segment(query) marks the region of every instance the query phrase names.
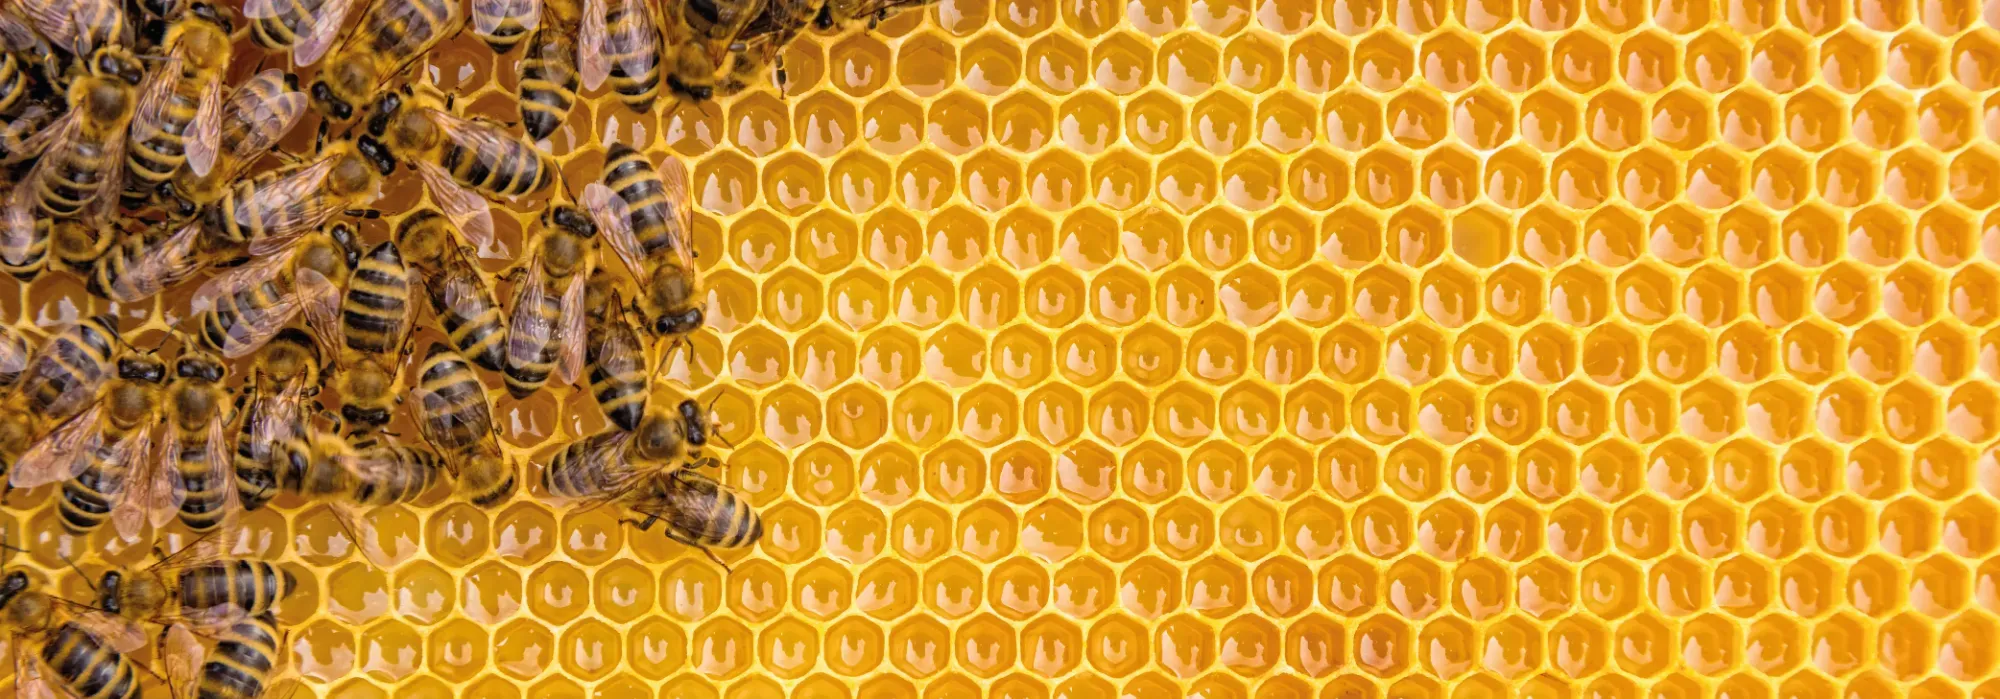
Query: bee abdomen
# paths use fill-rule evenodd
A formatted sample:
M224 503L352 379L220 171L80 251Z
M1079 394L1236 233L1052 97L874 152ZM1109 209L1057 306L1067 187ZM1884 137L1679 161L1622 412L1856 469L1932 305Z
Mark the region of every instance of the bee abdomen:
M186 162L186 132L192 125L198 105L177 89L169 96L162 120L157 124L135 119L131 126L131 147L127 161L132 174L143 182L153 185L166 181Z
M179 510L179 518L189 529L198 532L206 532L219 526L227 514L224 510L225 492L224 484L212 478L206 465L210 450L223 447L203 440L199 443L184 445L175 465L187 491Z
M228 605L249 615L256 615L272 609L292 587L289 574L270 563L262 561L235 560L208 562L182 570L178 579L182 607L192 610L207 609Z
M409 285L406 269L392 243L383 243L365 258L350 280L343 308L343 323L348 346L352 349L369 352L387 352L403 340L399 336L409 298Z
M35 223L26 239L15 239L8 237L0 237L0 270L24 282L33 281L46 269L50 244L50 223L43 219ZM20 260L15 263L8 260Z
M201 699L231 699L262 696L279 651L278 646L281 637L272 614L267 612L253 616L230 626L207 659L197 696Z
M121 699L138 696L140 691L135 668L131 662L74 622L66 622L55 630L42 648L42 659L62 681L63 685L75 696L116 698Z
M542 388L553 370L559 348L554 338L534 338L525 333L512 332L507 347L507 364L503 373L510 394L517 398L524 398ZM535 309L537 315L547 318L558 318L560 311L560 299L551 295L544 295L537 300L539 307Z
M576 52L573 38L562 29L545 26L537 30L521 67L519 104L523 126L529 136L537 140L546 138L560 126L573 107L580 79L574 63Z

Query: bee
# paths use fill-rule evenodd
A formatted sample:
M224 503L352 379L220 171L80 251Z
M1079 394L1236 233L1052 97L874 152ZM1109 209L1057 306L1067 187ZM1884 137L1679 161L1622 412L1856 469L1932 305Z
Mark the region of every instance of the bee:
M79 618L61 619L58 600L36 589L23 571L15 570L0 579L0 630L7 635L0 639L0 654L13 656L16 695L26 697L55 697L59 687L66 696L132 698L141 695L135 667L123 654L138 649L128 641L115 645L93 631L93 626ZM39 653L27 641L32 637L42 637ZM58 681L55 685L43 673L45 663Z
M655 522L664 524L663 532L669 539L700 550L720 565L727 566L713 553L712 548L735 548L752 545L762 537L763 529L761 519L747 499L708 476L692 469L682 467L649 480L648 486L628 507L646 517L636 524L641 531L649 531Z
M322 412L321 419L331 424L330 429L310 425L292 437L275 443L271 456L277 489L311 500L328 502L335 517L360 545L366 558L385 567L399 563L381 549L372 527L358 513L356 508L387 506L415 501L447 476L443 458L431 449L386 441L375 428L364 426L358 431L349 431L340 415Z
M23 140L22 151L40 154L33 167L15 186L0 217L0 251L9 265L24 265L28 260L17 258L20 250L33 247L22 243L47 234L37 219L62 219L82 217L97 221L108 220L118 200L117 189L123 181L124 150L127 128L136 108L137 88L145 74L134 55L114 44L90 55L89 74L70 83L67 95L70 112L59 121Z
M586 290L587 331L584 344L592 394L602 411L613 424L626 431L635 430L647 409L650 390L650 374L644 346L627 316L614 280L609 274L600 271L593 274Z
M90 56L102 48L132 44L133 35L123 5L115 0L22 0L9 6L53 46L77 57Z
M343 122L355 117L355 108L373 103L378 92L390 76L399 73L444 40L458 33L465 25L466 15L460 3L452 0L380 0L369 5L357 27L335 51L330 67L320 72L308 90L316 110L330 119Z
M729 48L731 58L729 76L715 87L716 93L724 96L733 95L751 87L759 80L759 73L776 65L780 90L785 80L782 62L782 50L817 19L823 10L827 0L766 0L760 12L745 25Z
M128 350L113 316L107 314L84 319L52 336L17 372L10 391L0 405L0 465L12 465L44 435L44 426L64 422L87 408L102 385L114 374L116 358Z
M217 140L218 151L215 163L205 174L182 168L162 189L163 201L181 202L180 216L191 217L204 207L221 199L225 191L295 126L308 108L307 96L298 87L296 76L271 68L260 73L233 89L221 107Z
M323 328L325 344L339 350L335 383L342 401L341 419L362 428L378 428L390 422L394 405L401 401L397 379L415 314L409 271L393 242L383 242L367 254L348 281L348 287L341 302L338 324L329 318L316 322L309 318L308 327Z
M663 4L665 14L662 24L666 29L667 45L673 47L673 58L666 75L666 84L677 94L700 102L713 98L716 84L722 77L732 47L749 24L763 13L766 0L688 0Z
M508 278L516 284L506 348L505 381L510 394L520 400L543 387L552 370L564 384L573 384L581 376L585 357L585 286L594 263L596 226L584 212L567 204L548 208L525 265L514 268Z
M690 242L691 212L687 198L687 171L678 160L669 158L665 167L656 170L646 156L620 143L610 147L603 183L591 183L585 190L582 202L613 251L639 281L641 291L636 301L643 326L653 334L680 341L699 329L704 321L701 293Z
M553 454L541 475L540 486L553 497L597 503L622 500L631 496L651 477L673 469L714 463L713 458L700 455L708 434L708 425L699 405L690 400L680 403L678 415L648 412L633 431L609 430L577 440Z
M202 285L196 292L190 307L191 314L181 321L181 330L194 338L200 348L235 360L256 350L282 330L302 311L311 320L329 324L340 301L339 285L346 282L359 257L353 229L343 221L319 233L296 239L287 249L217 275Z
M200 673L195 695L201 699L253 699L261 696L273 683L272 673L282 658L281 641L284 636L277 626L274 615L269 612L246 618L232 625L219 635L213 651L199 668Z
M0 29L0 114L14 115L17 109L28 105L28 97L35 87L30 71L31 65L18 54L11 33Z
M440 213L427 208L413 213L398 224L394 238L406 262L425 279L424 290L432 311L453 346L476 364L489 370L500 371L504 365L506 322L488 280L470 260L471 253L460 244L456 228Z
M470 17L475 34L482 38L497 54L506 54L539 26L543 15L541 0L473 0L470 4Z
M253 256L265 256L288 246L298 236L320 229L340 213L371 202L379 195L382 179L376 164L351 142L343 141L328 145L321 141L322 154L310 164L238 180L223 191L221 197L204 209L199 219L212 249L248 243Z
M361 138L361 144L414 166L443 210L482 253L493 246L493 227L488 198L515 199L534 196L549 189L559 172L553 158L526 141L510 135L503 126L483 119L469 119L453 113L451 99L426 82L383 94L367 123L368 135Z
M428 349L418 374L418 384L414 391L417 422L426 440L442 454L455 475L460 497L480 507L490 506L511 496L517 486L516 469L502 454L494 431L490 404L480 379L466 360L446 345L434 342Z
M166 363L149 354L129 352L117 362L117 380L109 384L99 403L62 424L27 451L9 477L15 488L30 488L56 481L63 481L57 509L65 529L75 535L87 534L110 519L123 540L136 541L143 523L162 526L179 507L181 491L170 470L163 472L152 459L151 440L165 392Z
M332 45L353 5L352 0L245 0L243 7L244 16L251 19L251 35L257 44L269 50L290 50L293 65L304 67L315 64Z
M127 169L143 201L185 167L199 176L210 172L219 154L222 108L222 80L229 67L233 45L230 39L231 24L214 6L202 1L191 4L183 16L170 25L163 43L168 59L148 77L141 89L139 104L131 126L127 149Z
M582 85L594 91L609 80L620 100L635 111L647 113L658 97L663 78L665 40L650 3L640 0L585 0L581 13L578 38L578 70Z
M223 382L229 370L219 357L201 350L184 338L182 355L177 359L165 402L166 428L160 456L165 463L163 467L175 472L185 494L179 509L181 521L192 531L203 532L215 529L238 507L235 476L231 471L231 451L226 435L225 411L229 408L230 394Z
M577 60L578 51L577 42L581 12L574 0L546 0L544 6L545 22L530 35L528 49L519 69L518 99L521 123L526 134L536 141L547 138L562 124L573 107L580 82Z
M38 90L29 80L28 72L33 71L44 85L58 85L62 62L51 45L26 19L11 12L0 12L0 53L5 57L0 59L20 71L17 77L11 73L4 83L7 87L0 91L0 102L6 105L0 109L0 115L15 115L26 110L20 109L33 103L23 100Z

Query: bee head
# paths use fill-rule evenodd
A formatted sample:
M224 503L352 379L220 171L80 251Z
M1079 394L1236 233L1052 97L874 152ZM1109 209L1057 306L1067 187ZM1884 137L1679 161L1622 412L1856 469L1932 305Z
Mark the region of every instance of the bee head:
M346 267L351 270L357 267L364 251L363 244L353 226L345 221L339 221L330 226L328 230L329 237L340 246L344 256Z
M688 444L698 448L706 444L706 436L708 432L706 420L700 405L690 398L680 403L678 407L678 411L685 426L686 435L685 439Z
M92 56L90 63L90 72L95 76L114 79L136 86L144 80L145 70L143 64L128 51L115 45L99 48Z
M120 593L123 581L123 576L119 571L105 571L98 586L99 596L99 607L104 611L114 615L122 614L122 597Z
M668 313L657 317L654 322L654 333L662 335L681 335L690 333L701 327L704 321L704 312L699 308L692 308L678 314Z
M597 231L596 224L587 214L577 207L565 204L551 207L548 213L548 220L556 226L577 236L586 238L593 237Z
M371 136L363 135L358 139L356 144L362 156L375 167L378 172L385 177L393 174L396 168L396 162L382 143Z
M117 365L117 372L120 379L139 382L156 383L164 382L167 370L164 362L151 354L135 354L119 358Z
M226 14L222 13L214 5L204 2L196 2L189 6L188 11L192 16L209 23L221 30L222 34L227 35L233 33L233 24Z
M314 102L327 117L339 121L345 121L353 117L353 108L349 103L335 95L328 82L324 80L315 80L310 89L310 94ZM333 72L339 73L345 70L337 67Z
M227 375L227 366L219 361L215 357L204 352L188 352L176 361L175 369L176 377L214 383L222 381Z
M191 218L200 212L200 207L190 200L182 195L180 187L175 184L179 177L160 183L156 191L159 204L166 208L168 215L175 220L183 220ZM193 177L192 171L182 171L181 175Z
M384 136L392 120L401 109L403 97L399 92L385 91L374 105L366 126L367 133L377 138Z
M16 570L7 574L4 579L0 579L0 608L5 608L18 596L27 590L30 584L28 577L23 571Z

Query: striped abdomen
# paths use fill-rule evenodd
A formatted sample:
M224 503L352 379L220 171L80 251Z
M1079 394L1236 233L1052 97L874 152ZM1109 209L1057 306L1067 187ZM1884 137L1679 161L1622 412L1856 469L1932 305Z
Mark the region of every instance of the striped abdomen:
M223 631L213 651L207 655L196 697L200 699L246 699L262 696L268 687L283 634L278 628L272 613L263 613L240 621Z
M364 506L385 506L414 501L423 495L438 479L444 469L442 459L437 453L429 449L399 444L378 443L366 447L356 446L365 455L390 457L398 466L388 470L384 477L370 480L357 478L356 486L352 494L355 502Z
M17 390L26 400L27 411L54 420L67 419L82 411L95 396L96 390L111 373L120 342L113 316L106 315L88 318L53 337L27 368Z
M63 481L58 502L58 511L64 527L69 533L79 535L95 530L106 521L119 493L131 485L129 465L113 460L117 443L124 437L113 428L106 427L103 445L87 458L88 463L76 477Z
M504 135L503 141L511 146L503 153L483 153L471 151L455 143L448 143L441 154L440 165L450 172L459 183L488 195L516 198L535 194L554 183L554 165L552 159L530 144Z
M55 674L55 678L72 696L109 699L126 699L140 696L140 686L137 680L135 665L88 631L72 622L66 622L53 632L42 648L41 658Z
M526 312L547 320L539 326L540 332L531 332L520 324L510 328L507 341L506 364L503 374L510 394L517 398L524 398L542 388L553 370L560 346L552 330L560 326L561 296L553 293L516 295L516 304L527 303L535 304L530 310L514 309L517 317Z
M269 231L283 224L303 219L307 214L305 201L286 202L280 206L252 209L250 202L258 201L257 193L297 170L292 167L281 167L274 170L239 179L225 188L218 200L205 208L202 214L202 224L206 235L218 238L225 244L242 244L266 237Z
M393 242L384 242L364 257L350 279L342 307L342 321L347 347L359 351L380 353L398 350L403 340L405 314L410 301L408 272Z
M11 229L0 228L0 270L24 282L33 281L46 269L51 242L52 222L46 219L36 220L23 236L12 235Z
M626 462L610 459L599 453L601 449L623 448L623 445L607 445L608 441L624 436L622 432L608 431L576 440L554 454L541 475L541 486L550 495L561 498L590 498L605 494L629 479L631 466ZM605 468L612 462L627 464L615 470Z
M144 189L150 190L171 178L186 162L186 139L193 123L199 103L200 86L192 81L181 80L168 95L158 124L136 119L131 123L127 157L128 173L145 184Z
M185 614L226 606L248 615L258 615L271 610L296 588L296 578L269 562L248 560L222 560L208 562L182 569L178 576L180 602Z
M611 62L608 83L627 106L642 113L650 110L659 95L662 82L662 41L655 21L644 2L617 3L607 14L604 53ZM627 62L641 66L636 72L626 70Z
M428 52L439 42L457 33L464 24L465 16L462 5L454 0L396 0L373 3L353 36L363 38L375 57L392 63L414 58Z
M489 370L500 371L504 366L507 321L489 286L481 283L477 272L461 261L455 260L446 263L448 269L464 267L458 270L444 272L445 277L459 281L440 283L433 282L424 285L432 308L452 346L473 363ZM448 284L470 285L456 300L458 305L452 305L453 298L447 295Z
M532 35L527 53L520 67L519 104L522 125L529 136L537 140L546 138L560 126L573 108L580 79L576 64L577 48L575 42L574 27L561 27L553 23L546 23Z
M194 320L204 350L231 356L238 356L255 348L246 346L253 341L248 329L259 326L276 324L269 316L281 312L278 307L284 295L292 292L282 288L274 281L268 281L253 287L215 298L213 307L200 313Z
M10 113L28 92L29 84L28 76L23 69L24 65L12 51L0 51L0 113Z
M649 370L640 339L630 326L621 322L592 322L588 330L586 357L590 370L590 386L596 401L609 420L623 430L630 431L636 428L645 410L649 394Z
M186 495L179 509L179 518L191 531L202 532L213 530L221 524L228 513L224 510L225 500L225 484L211 477L207 460L213 450L228 449L228 444L211 443L203 433L189 433L184 438L194 440L182 442L175 463L186 490Z
M667 523L666 533L669 538L691 546L733 548L748 545L760 539L763 532L761 519L747 501L711 478L681 469L661 481L661 491L658 495L665 506L656 510L642 509L649 517L659 516Z
M299 41L300 23L317 12L323 0L273 0L282 11L276 16L256 19L251 23L253 39L260 45L268 49L289 49Z
M423 367L418 379L419 386L428 394L423 399L421 419L428 424L439 425L442 429L428 429L425 433L436 447L447 450L456 450L479 442L491 434L491 409L481 380L471 366L456 353L434 346Z
M103 180L110 170L105 157L105 144L79 138L54 146L58 150L42 157L54 159L52 164L35 183L37 210L44 216L58 218L73 218L101 195Z
M621 143L612 145L607 154L604 182L628 207L628 219L645 255L650 257L659 251L673 246L675 220L672 205L667 199L664 182L656 169L645 155Z

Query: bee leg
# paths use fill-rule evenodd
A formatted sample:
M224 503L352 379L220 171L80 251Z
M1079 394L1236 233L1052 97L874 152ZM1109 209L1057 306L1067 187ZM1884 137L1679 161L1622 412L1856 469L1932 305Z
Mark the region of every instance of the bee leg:
M725 570L725 572L733 572L728 564L723 561L709 548L705 546L698 545L694 547L701 551L712 561Z

